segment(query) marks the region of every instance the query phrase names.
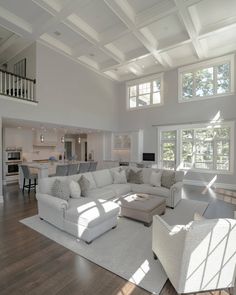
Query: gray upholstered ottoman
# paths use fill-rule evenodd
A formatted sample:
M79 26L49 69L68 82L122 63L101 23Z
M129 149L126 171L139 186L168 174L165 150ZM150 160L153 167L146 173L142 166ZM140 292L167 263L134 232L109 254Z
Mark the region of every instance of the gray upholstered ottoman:
M165 198L157 196L146 194L145 194L132 193L127 195L120 198L119 197L118 203L120 206L120 216L128 217L129 218L143 222L145 226L149 226L152 224L152 220L154 215L161 215L165 213L166 206L166 202Z

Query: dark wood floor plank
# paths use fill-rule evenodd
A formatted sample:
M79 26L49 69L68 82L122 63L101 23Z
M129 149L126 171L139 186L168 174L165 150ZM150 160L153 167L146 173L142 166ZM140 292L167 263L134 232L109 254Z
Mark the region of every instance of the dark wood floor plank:
M0 204L0 295L30 294L31 295L74 295L148 295L150 293L142 289L80 256L72 252L60 245L20 223L19 220L37 214L37 204L34 193L30 193L30 199L27 194L24 197L15 185L10 185L4 192L4 204ZM205 214L208 218L221 217L233 217L233 211L236 210L236 205L228 204L214 197L214 192L208 191L203 193L203 189L189 186L185 187L184 194L186 198L196 199L211 202ZM161 295L177 295L169 280L167 281L161 292Z

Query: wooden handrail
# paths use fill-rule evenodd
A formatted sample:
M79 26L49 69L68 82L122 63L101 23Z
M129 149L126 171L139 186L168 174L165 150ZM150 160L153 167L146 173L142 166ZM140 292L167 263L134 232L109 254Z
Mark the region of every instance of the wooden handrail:
M12 75L15 77L22 79L26 79L25 80L33 82L35 85L36 83L36 79L32 79L28 78L18 75L17 75L12 72L11 72L4 70L0 69L0 72Z

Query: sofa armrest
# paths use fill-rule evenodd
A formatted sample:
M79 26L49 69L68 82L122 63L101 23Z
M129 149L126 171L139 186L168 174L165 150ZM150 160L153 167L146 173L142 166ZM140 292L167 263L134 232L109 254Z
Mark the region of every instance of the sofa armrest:
M48 206L48 207L57 209L58 210L64 210L68 209L69 205L67 201L53 196L47 194L43 194L37 193L36 196L37 200L40 202L44 203L44 205Z
M184 248L185 239L187 228L189 226L181 225L170 226L159 216L153 216L152 241L152 249L158 259L161 263L169 278L174 287L178 290L181 274L181 266Z
M172 208L174 208L178 203L181 200L182 196L182 192L183 182L176 182L175 184L171 186L170 191L170 197L169 204L166 204Z
M183 182L176 182L175 184L170 187L170 190L174 192L178 192L182 189L183 185Z

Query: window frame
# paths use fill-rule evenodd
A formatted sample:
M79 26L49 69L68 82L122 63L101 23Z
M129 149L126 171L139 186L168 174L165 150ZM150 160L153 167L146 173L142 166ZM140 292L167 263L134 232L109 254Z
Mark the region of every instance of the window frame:
M218 175L222 174L223 175L230 175L234 173L234 152L235 122L233 121L222 121L224 122L208 123L185 124L157 127L157 133L158 155L158 164L159 168L163 168L162 165L162 160L161 155L162 157L161 151L162 153L161 146L162 142L161 137L161 131L176 131L176 170L189 171L193 172L208 173L212 174L213 173ZM230 144L229 149L229 171L223 170L210 169L192 168L194 167L188 168L182 167L181 162L182 164L182 130L202 128L212 127L216 127L220 125L222 127L230 127L230 133L229 140ZM213 167L215 167L217 155L213 155ZM213 140L213 146L215 145L216 141Z
M224 56L194 64L182 67L178 69L178 102L181 103L191 102L198 101L220 97L234 95L235 89L234 72L235 60L235 56L236 55L232 54L230 55ZM183 74L190 72L193 72L193 76L195 77L196 72L203 69L207 68L209 67L213 67L213 88L214 94L212 95L200 96L196 96L195 93L191 99L183 99L183 88ZM217 82L217 79L215 79L216 66L220 65L223 63L229 63L230 67L230 78L229 85L230 83L229 92L217 94L215 86ZM196 90L195 79L194 77L193 80L193 90Z
M139 110L162 106L164 104L163 93L163 73L159 73L159 74L152 75L126 82L126 109L129 111ZM142 106L137 106L133 108L130 107L130 103L129 88L133 86L136 86L137 88L137 93L136 98L138 98L139 94L138 87L140 84L144 84L145 83L151 83L150 101L150 105ZM160 103L157 104L153 104L153 94L158 92L154 92L153 90L153 86L152 82L156 80L160 80Z

